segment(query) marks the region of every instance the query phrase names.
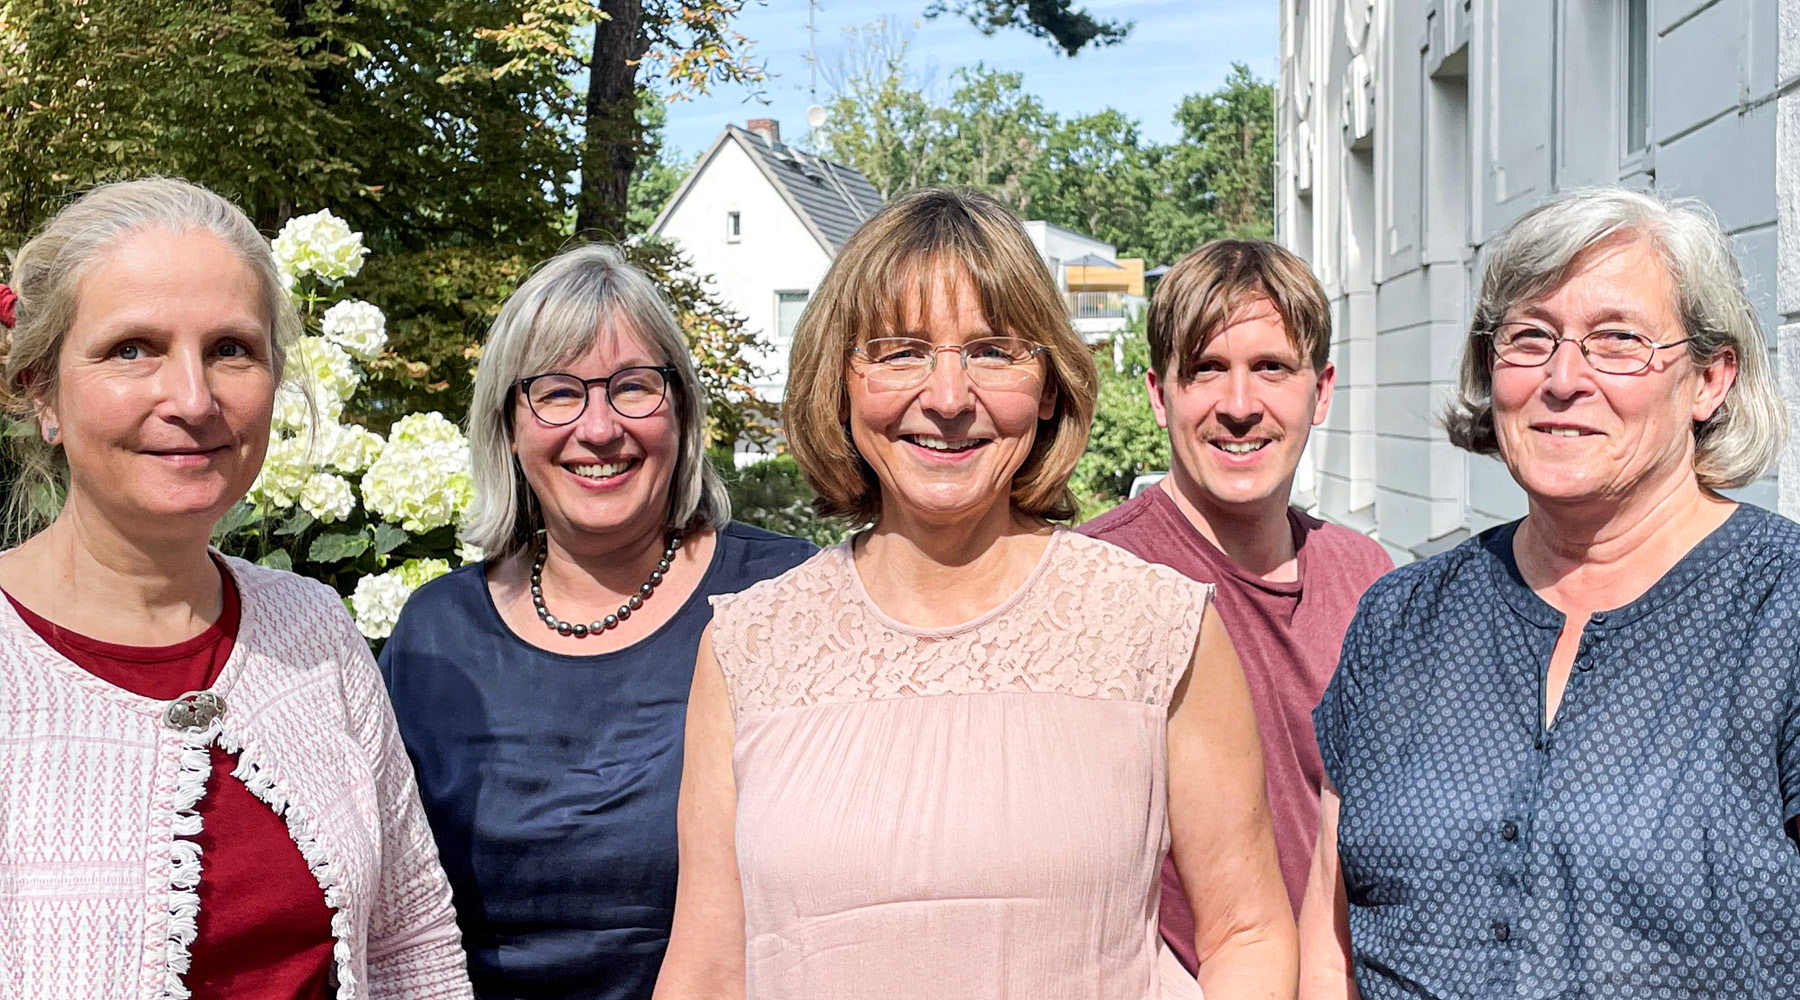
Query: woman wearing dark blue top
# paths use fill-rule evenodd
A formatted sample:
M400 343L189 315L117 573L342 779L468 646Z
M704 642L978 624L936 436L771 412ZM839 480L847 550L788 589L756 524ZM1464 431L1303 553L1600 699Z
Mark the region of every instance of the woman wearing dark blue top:
M1327 774L1320 840L1301 920L1304 997L1425 998L1703 998L1773 1000L1800 992L1800 525L1719 494L1755 481L1779 455L1787 425L1760 330L1727 241L1704 208L1621 190L1567 194L1524 215L1493 241L1449 426L1452 441L1476 453L1498 453L1526 494L1527 516L1383 578L1365 595L1314 721Z
M504 305L485 348L470 410L476 495L464 536L489 556L422 587L406 605L380 659L452 889L477 994L488 1000L648 1000L666 947L676 891L676 815L686 705L699 639L711 617L710 598L785 572L815 551L811 543L731 522L722 485L704 457L704 400L678 328L653 284L609 247L589 245L546 262Z

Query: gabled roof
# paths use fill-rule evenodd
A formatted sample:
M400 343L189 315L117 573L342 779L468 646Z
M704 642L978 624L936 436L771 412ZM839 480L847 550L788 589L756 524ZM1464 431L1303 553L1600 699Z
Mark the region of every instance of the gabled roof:
M854 169L799 150L734 125L729 125L693 168L660 213L651 229L656 233L727 142L738 143L828 254L833 257L859 226L883 207L883 199L865 176Z

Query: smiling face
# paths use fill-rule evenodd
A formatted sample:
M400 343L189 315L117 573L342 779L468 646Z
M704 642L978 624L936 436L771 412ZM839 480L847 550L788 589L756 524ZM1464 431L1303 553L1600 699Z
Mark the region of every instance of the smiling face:
M1169 373L1147 373L1147 385L1157 423L1170 432L1174 485L1200 507L1284 507L1311 427L1325 420L1336 372L1329 363L1318 373L1291 341L1279 312L1268 299L1258 297L1234 309L1223 328L1206 340L1190 378L1176 376L1174 362Z
M898 517L942 526L982 518L1010 507L1013 478L1033 449L1039 420L1052 417L1057 400L1048 387L1042 355L1026 361L1017 381L1000 390L975 385L955 351L937 351L935 368L920 384L907 388L885 388L854 364L847 365L849 427L853 444L880 480L882 520ZM939 272L932 281L925 302L910 300L902 313L904 328L893 335L917 338L941 349L996 335L972 293L972 283L966 274Z
M180 234L158 229L125 236L81 282L75 315L59 349L54 397L39 402L40 429L55 428L70 470L70 504L78 511L97 512L131 536L204 534L250 488L268 445L276 385L271 356L272 334L255 272L220 240L204 232Z
M1493 369L1493 405L1496 439L1509 470L1534 501L1552 503L1607 502L1693 476L1693 423L1708 418L1722 402L1736 374L1736 357L1728 353L1705 368L1693 364L1685 346L1658 349L1649 368L1632 376L1596 373L1573 343L1565 343L1540 367L1520 367L1497 361ZM1578 260L1572 277L1543 298L1517 306L1506 315L1507 322L1527 321L1575 339L1597 329L1631 329L1658 343L1671 343L1687 336L1676 309L1674 282L1661 260L1644 241L1636 240L1599 246Z
M563 549L578 551L628 544L661 532L668 519L672 479L679 455L681 429L675 395L681 388L671 384L660 406L644 417L624 417L608 403L604 387L591 387L582 415L561 427L535 416L522 392L513 392L513 450L543 514L545 528ZM587 379L606 378L625 368L665 364L631 328L615 323L615 329L603 332L583 356L555 367L557 371Z

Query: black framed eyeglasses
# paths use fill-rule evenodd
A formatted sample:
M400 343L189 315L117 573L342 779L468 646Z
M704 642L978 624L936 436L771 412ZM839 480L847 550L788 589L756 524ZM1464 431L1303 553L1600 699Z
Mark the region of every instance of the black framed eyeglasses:
M1630 375L1645 371L1653 361L1658 350L1683 345L1694 339L1689 337L1666 343L1659 343L1636 331L1620 328L1596 329L1579 338L1565 336L1535 323L1511 322L1477 334L1491 339L1496 359L1516 367L1539 367L1548 363L1563 342L1574 343L1595 370L1604 374Z
M547 373L520 379L516 384L534 415L542 422L553 425L566 425L580 418L586 409L591 388L603 386L608 404L621 416L632 418L649 417L660 408L679 370L671 366L634 366L621 369L605 377L586 379L566 373Z

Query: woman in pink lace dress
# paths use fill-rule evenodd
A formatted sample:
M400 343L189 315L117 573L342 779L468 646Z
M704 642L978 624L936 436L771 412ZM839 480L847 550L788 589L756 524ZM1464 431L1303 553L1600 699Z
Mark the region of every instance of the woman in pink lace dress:
M840 254L796 330L785 415L789 443L826 508L873 526L779 577L716 603L691 692L680 818L680 888L658 998L1135 1000L1292 997L1296 974L1294 929L1277 867L1253 715L1245 681L1204 585L1053 524L1076 513L1066 482L1084 446L1097 388L1094 367L1042 262L1018 222L996 201L977 195L928 190L900 199L863 227ZM1157 936L1158 873L1171 852L1196 914L1199 984L1180 967Z

